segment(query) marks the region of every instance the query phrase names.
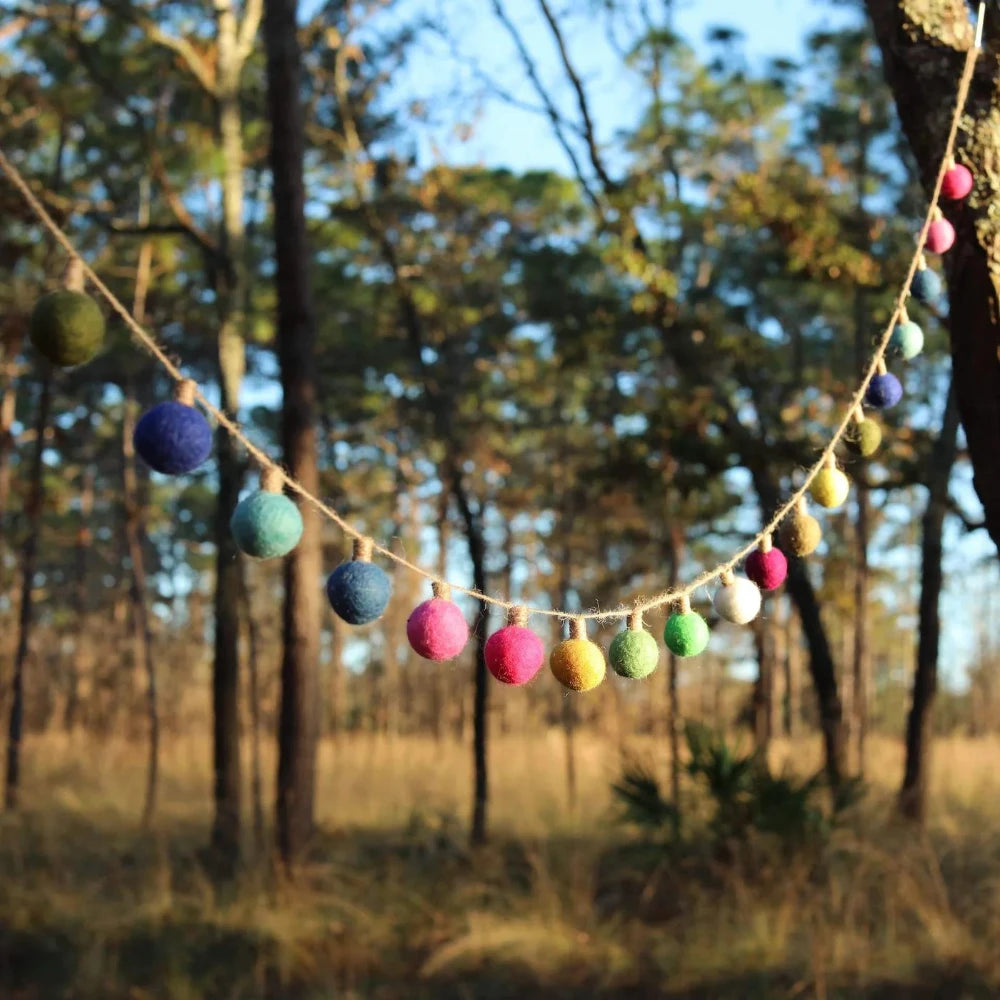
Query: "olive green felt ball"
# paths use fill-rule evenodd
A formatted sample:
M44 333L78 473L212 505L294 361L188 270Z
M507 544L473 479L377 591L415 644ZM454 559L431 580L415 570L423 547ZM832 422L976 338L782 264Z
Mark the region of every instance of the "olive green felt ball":
M647 677L657 668L659 660L659 649L653 636L645 630L629 628L616 635L609 648L609 660L614 671L623 678L641 679Z
M881 444L882 438L881 428L877 421L866 417L854 425L845 437L845 442L854 453L868 458L875 453Z
M29 337L36 350L53 364L63 368L83 364L95 356L102 346L105 333L105 321L100 309L95 301L85 293L63 289L47 294L38 300L31 315L29 325Z
M550 668L553 674L562 685L574 691L581 692L589 691L599 685L604 678L606 671L604 656L599 646L584 638L570 638L560 643L552 652L550 658Z
M849 491L849 481L846 475L835 467L822 468L813 481L811 487L811 494L816 503L825 508L835 508L841 506L847 498Z
M819 522L809 514L796 510L782 526L781 531L781 547L790 554L800 557L806 556L814 552L819 545L822 538L822 531Z
M710 631L703 617L695 611L689 612L678 612L671 615L666 624L664 632L664 639L667 646L678 657L689 657L698 655L706 648L710 637Z

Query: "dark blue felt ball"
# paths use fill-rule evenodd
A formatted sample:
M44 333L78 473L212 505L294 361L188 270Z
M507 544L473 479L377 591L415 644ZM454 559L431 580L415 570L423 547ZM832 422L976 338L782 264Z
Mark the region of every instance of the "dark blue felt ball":
M928 268L922 268L915 273L911 286L911 294L918 301L925 304L935 304L942 294L942 280L937 272Z
M332 608L340 618L352 625L363 625L375 620L383 614L391 596L391 583L389 578L379 566L363 560L352 560L341 564L329 576L326 587L327 596Z
M196 408L177 401L169 401L157 405L142 416L136 426L133 437L135 450L150 467L158 472L175 475L191 472L204 462L210 453L212 441L211 427L201 412Z
M865 403L870 406L878 408L887 408L893 406L901 400L903 394L903 390L899 379L891 373L874 375L865 393Z

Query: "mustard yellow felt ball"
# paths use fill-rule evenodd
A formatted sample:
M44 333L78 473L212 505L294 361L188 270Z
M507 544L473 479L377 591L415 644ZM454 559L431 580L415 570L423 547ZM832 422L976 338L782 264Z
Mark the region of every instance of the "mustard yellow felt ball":
M807 556L816 550L822 539L822 530L818 521L802 509L796 509L782 525L780 534L782 547L791 554L800 557Z
M849 481L846 475L838 469L833 467L821 469L811 484L811 494L814 501L824 508L836 508L842 505L847 498L849 491Z
M599 646L589 640L581 638L570 638L560 643L552 652L550 658L550 667L553 674L562 685L574 691L583 692L591 690L601 683L606 673L606 666L604 656Z

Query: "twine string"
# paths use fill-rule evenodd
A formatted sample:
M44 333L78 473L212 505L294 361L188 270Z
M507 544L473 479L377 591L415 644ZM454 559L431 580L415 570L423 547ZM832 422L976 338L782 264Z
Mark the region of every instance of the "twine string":
M834 452L858 412L871 378L884 367L884 358L894 327L903 314L915 272L925 265L923 250L931 223L942 215L938 206L943 180L952 158L960 120L969 92L979 50L976 44L968 50L957 91L954 114L925 219L918 236L915 251L893 311L864 376L826 448L806 473L803 481L755 537L729 559L700 574L686 586L665 591L625 607L576 614L560 609L523 606L524 613L569 620L571 634L584 629L584 622L620 620L667 605L679 603L682 610L689 610L691 594L734 568L776 530L782 521L802 501L816 475L834 460ZM73 267L78 269L120 317L139 344L153 357L176 383L190 381L152 335L133 316L84 259L62 228L54 221L26 180L0 148L0 166L38 219L67 254ZM287 473L244 433L238 422L210 402L201 387L193 382L193 389L185 387L201 405L247 452L261 468L261 488L280 492L285 486L356 541L367 536ZM510 612L518 603L484 594L473 588L452 584L382 545L372 542L371 549L380 555L430 581L437 596L446 596L453 590Z

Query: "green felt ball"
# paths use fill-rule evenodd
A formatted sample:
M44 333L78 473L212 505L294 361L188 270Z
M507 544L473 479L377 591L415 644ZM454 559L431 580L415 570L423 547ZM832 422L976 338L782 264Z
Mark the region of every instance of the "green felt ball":
M609 661L614 671L620 676L635 679L641 679L647 677L657 668L659 660L659 649L653 636L643 629L626 629L614 637L609 649Z
M898 324L894 329L890 341L890 347L901 355L904 359L909 360L920 354L924 345L924 334L919 325L912 321L907 320Z
M667 646L678 657L689 657L698 655L706 648L710 637L710 631L704 618L695 611L673 613L665 624L664 639Z
M230 530L237 545L244 554L257 559L268 559L284 556L298 544L304 529L301 515L295 503L283 494L258 490L241 501L233 512L230 522Z
M878 422L866 417L859 422L854 424L845 437L846 444L856 454L866 457L872 456L880 446L882 439L882 432Z
M96 302L85 293L63 289L47 294L37 301L31 315L29 325L29 337L36 350L56 366L69 367L85 363L96 355L103 343L105 331L104 317Z

